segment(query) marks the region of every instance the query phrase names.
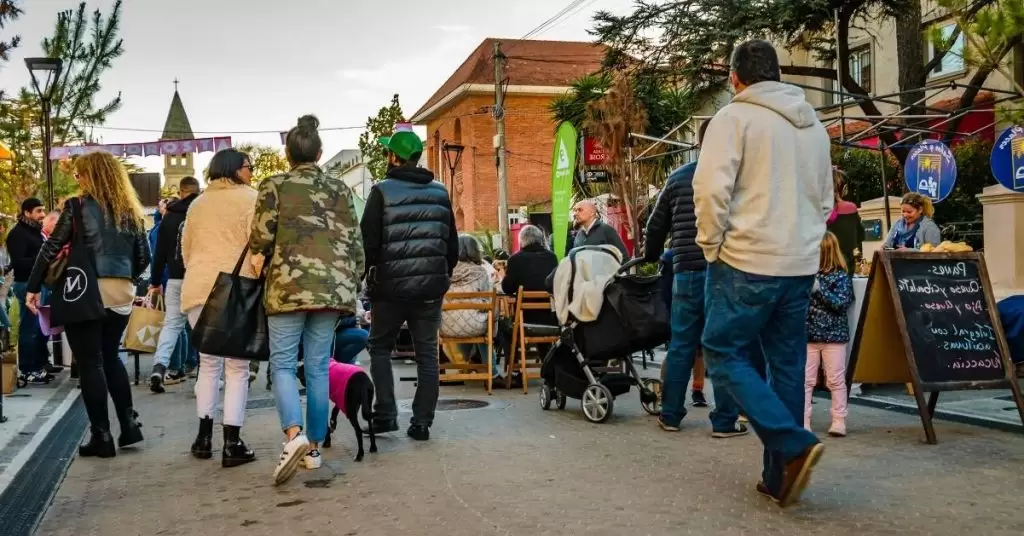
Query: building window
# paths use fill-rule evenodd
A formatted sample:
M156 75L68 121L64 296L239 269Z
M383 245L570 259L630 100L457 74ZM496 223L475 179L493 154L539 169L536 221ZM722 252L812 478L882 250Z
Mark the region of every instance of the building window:
M850 50L848 72L852 77L869 95L872 91L873 80L872 73L872 54L870 44L865 46L857 47ZM826 95L826 105L834 105L839 103L839 95L835 93L830 93ZM837 80L831 80L831 90L838 92L840 88L839 84ZM849 101L853 100L852 95L846 95L844 100Z
M929 74L929 78L935 78L942 77L962 72L965 68L963 56L964 50L964 34L960 33L947 53L943 55L942 59ZM950 23L939 28L943 39L948 39L953 33L956 28L956 23ZM928 58L929 63L935 57L936 51L935 44L930 39L927 44Z

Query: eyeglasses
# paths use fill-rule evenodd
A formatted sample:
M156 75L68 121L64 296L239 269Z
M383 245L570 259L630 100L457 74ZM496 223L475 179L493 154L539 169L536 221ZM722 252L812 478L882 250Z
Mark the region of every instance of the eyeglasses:
M252 170L252 166L248 164L242 165L240 169L249 169L250 171Z

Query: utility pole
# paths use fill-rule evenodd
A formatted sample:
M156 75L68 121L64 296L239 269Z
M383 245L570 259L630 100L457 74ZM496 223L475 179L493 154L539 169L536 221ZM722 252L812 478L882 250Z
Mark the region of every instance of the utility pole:
M498 214L499 232L501 236L501 248L507 250L510 244L509 237L508 205L507 192L508 187L505 136L504 105L504 63L506 58L502 52L500 42L494 42L493 58L495 69L495 104L493 115L496 121L496 134L494 138L494 146L496 154L496 160L498 187Z

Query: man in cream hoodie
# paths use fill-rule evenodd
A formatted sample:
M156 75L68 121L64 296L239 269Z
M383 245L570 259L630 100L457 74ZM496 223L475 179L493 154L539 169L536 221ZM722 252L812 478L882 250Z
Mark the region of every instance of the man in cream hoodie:
M702 337L705 358L714 386L728 389L749 419L765 447L765 468L756 490L786 506L798 500L824 447L813 434L802 427L803 382L806 357L806 318L813 281L819 267L819 249L833 201L829 137L800 88L782 83L777 53L769 42L754 40L739 45L732 56L730 79L737 95L716 114L709 125L693 183L698 242L709 264L705 308L707 322ZM772 379L771 387L755 372L748 347L761 344Z

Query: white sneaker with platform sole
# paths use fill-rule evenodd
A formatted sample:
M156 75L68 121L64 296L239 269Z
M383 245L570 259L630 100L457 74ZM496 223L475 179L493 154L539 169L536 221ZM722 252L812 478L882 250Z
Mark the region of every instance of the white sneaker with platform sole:
M300 434L285 444L278 464L274 472L275 485L280 485L291 479L295 474L298 465L309 451L309 442L304 434Z

